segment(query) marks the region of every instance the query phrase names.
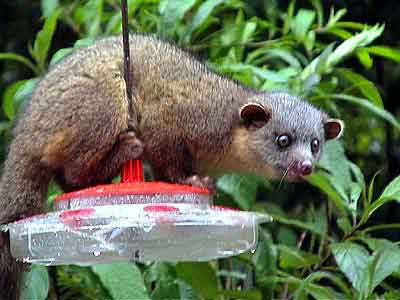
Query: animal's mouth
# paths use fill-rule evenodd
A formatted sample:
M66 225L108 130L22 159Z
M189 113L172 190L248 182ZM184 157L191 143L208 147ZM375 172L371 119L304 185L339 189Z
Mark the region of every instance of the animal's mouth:
M288 181L295 182L304 180L305 176L301 174L299 174L295 171L293 170L289 170L286 178L287 178Z
M285 166L278 166L279 169L281 174L281 180L286 180L292 182L296 182L304 180L306 176L310 175L311 174L310 170L309 172L304 172L299 168L297 163L293 163L288 166L284 167Z

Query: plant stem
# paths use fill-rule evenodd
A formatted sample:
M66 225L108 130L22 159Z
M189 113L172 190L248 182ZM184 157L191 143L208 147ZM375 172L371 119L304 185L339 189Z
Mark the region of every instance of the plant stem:
M400 229L400 223L393 223L389 224L383 224L371 226L363 230L363 233L365 233L373 231L388 229Z

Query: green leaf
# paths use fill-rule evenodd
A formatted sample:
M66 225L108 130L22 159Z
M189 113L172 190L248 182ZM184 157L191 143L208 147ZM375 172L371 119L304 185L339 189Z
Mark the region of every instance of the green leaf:
M371 203L373 195L374 195L374 185L376 176L381 172L379 171L375 173L369 185L368 189L367 200L368 204Z
M276 59L279 59L296 69L301 69L301 65L298 59L293 55L289 49L271 49L269 45L264 47L261 47L254 51L249 54L246 59L246 64L259 64L264 63L267 61L276 61Z
M395 244L390 241L386 239L378 238L377 238L366 237L362 238L362 241L367 244L370 249L375 252L376 252L382 249L389 248L396 246ZM397 225L399 224L395 224L393 225Z
M262 185L269 187L266 182L266 181L259 177L255 176L245 176L241 175L229 174L230 175L225 175L219 178L217 182L217 188L221 191L231 196L236 203L237 203L239 207L245 210L250 210L254 203L255 203L256 193L259 186Z
M2 107L4 113L7 117L9 120L13 120L15 116L14 98L15 94L20 87L24 84L25 84L27 80L21 80L13 83L8 86L7 87L4 92L3 96Z
M398 63L400 63L400 49L384 46L373 46L365 48L368 53L390 59Z
M39 80L39 78L33 78L24 82L16 91L14 97L14 101L13 106L14 104L14 109L15 115L19 110L20 106L28 99L29 99L35 88Z
M375 87L374 83L368 80L363 76L352 71L348 69L342 68L338 68L337 71L343 78L353 84L353 87L359 89L363 96L364 96L374 104L378 107L383 108L383 104L382 99L377 88Z
M282 269L297 269L307 267L315 264L321 259L316 255L310 254L293 247L289 247L282 244L278 245L279 253L279 263Z
M153 300L162 300L171 299L169 300L181 299L181 293L188 294L187 288L187 284L185 289L182 285L182 280L178 279L174 265L171 263L165 263L157 262L150 265L146 270L144 274L145 281L147 286L152 287L151 298Z
M219 269L221 270L217 271L217 275L218 277L229 278L233 279L244 280L247 278L247 274L245 272L235 271L228 271L224 269Z
M382 281L393 273L399 270L400 266L400 251L399 247L393 244L390 247L387 242L384 248L380 248L379 250L375 251L370 259L369 264L369 268L370 282L369 291L372 292Z
M390 290L392 291L388 291L383 294L383 299L386 300L396 300L400 299L400 290Z
M321 54L315 58L314 58L312 62L304 68L299 77L303 82L303 90L308 91L312 89L316 84L320 82L321 78L321 75L329 71L328 63L327 63L333 49L333 44L328 45Z
M367 238L361 239L374 251L372 255L368 258L368 263L363 273L364 276L362 281L363 285L361 290L364 296L369 296L377 286L381 284L386 278L399 270L400 266L400 250L398 246L388 240L383 239Z
M260 290L258 289L247 289L242 291L240 290L223 290L219 291L219 295L224 296L224 299L233 299L254 300L262 300L263 296ZM218 299L220 298L215 298ZM184 300L186 299L181 299Z
M273 280L278 283L283 283L287 284L288 282L291 290L294 290L293 299L298 300L306 300L310 298L306 296L308 294L312 295L313 299L323 300L332 299L343 299L342 295L334 292L331 288L324 286L315 284L310 282L311 280L298 279L298 278L285 274L287 273L279 272L286 275L283 277L276 277L278 276L273 277Z
M357 244L349 242L345 242L341 243L336 243L331 245L331 249L337 263L340 269L343 273L350 281L355 289L361 291L363 287L364 283L364 273L368 262L369 254L365 248Z
M90 38L85 38L77 40L72 48L64 48L57 51L52 57L50 63L50 65L53 65L60 61L63 58L74 51L75 50L82 47L87 47L93 45L96 39L88 37Z
M304 287L307 292L308 293L312 295L316 300L323 300L332 299L336 299L335 294L331 288L326 286L314 284L305 284L305 286Z
M379 198L380 199L388 199L399 200L400 202L400 176L398 176L391 182L387 186Z
M369 44L382 34L383 30L384 30L384 26L380 26L376 25L377 26L365 30L359 33L348 39L339 45L331 54L328 59L328 65L332 67L341 61L347 56L351 54L358 48L363 47Z
M356 166L349 162L345 155L343 147L339 141L334 140L326 143L325 148L319 163L321 167L329 172L326 176L330 185L331 185L339 196L343 204L345 204L347 208L354 212L356 211L359 196L364 187L364 182L359 170ZM357 181L353 181L352 175L355 175Z
M180 19L184 16L186 12L192 8L196 1L194 0L183 0L179 1L171 0L165 0L160 3L161 23L160 28L161 26L161 36L166 37L171 35Z
M277 258L277 251L272 239L271 234L267 230L263 228L259 228L260 237L257 248L251 259L255 268L256 272L260 277L262 276L274 274L276 272Z
M346 28L356 30L361 30L365 28L365 24L355 22L347 21L340 21L342 22L337 22L336 25L338 27Z
M310 0L310 1L312 5L316 11L317 13L318 23L318 27L322 27L323 23L324 15L322 4L320 0Z
M172 281L168 280L162 280L158 281L156 286L154 290L152 291L151 295L151 299L154 300L172 300L181 299L181 292L182 288L179 284L177 280Z
M178 279L174 281L178 287L179 291L180 299L195 300L199 300L200 298L200 297L192 287L192 286L187 283L186 282L179 279Z
M337 218L337 223L340 229L346 234L350 232L352 228L349 219L346 217L342 217L338 219Z
M314 11L305 9L300 9L298 12L291 25L291 29L294 35L296 40L300 41L304 41L306 39L307 33L314 21L316 15Z
M350 167L351 172L355 179L355 182L359 183L364 189L366 187L364 176L361 170L357 165L350 161L348 161L348 164Z
M349 31L339 28L335 27L334 27L327 29L326 32L334 35L338 37L343 40L344 40L348 39L352 37L352 33L349 32Z
M49 184L47 192L47 196L46 196L48 205L49 204L53 204L52 203L55 197L63 193L63 192L61 188L56 182L52 181Z
M150 299L148 295L147 291L144 285L143 279L140 271L135 264L125 263L115 263L113 264L101 264L93 266L92 267L93 272L98 275L100 280L103 285L114 299Z
M176 271L179 278L187 283L200 295L204 298L215 298L218 294L218 282L215 270L211 267L210 263L204 262L186 262L184 263L178 263L176 266ZM199 273L201 275L199 278Z
M324 233L319 226L316 226L316 224L310 223L306 223L294 218L290 218L283 216L279 214L271 213L269 213L269 214L275 222L286 225L294 226L294 227L309 231L315 234L320 235L324 235Z
M360 197L363 190L363 186L358 183L354 182L351 182L350 185L350 192L349 203L349 207L351 211L355 212L357 211L358 201Z
M357 57L362 65L367 69L369 69L372 67L373 63L373 61L367 50L365 48L361 48L356 51L356 53Z
M44 17L48 17L55 12L56 9L59 5L59 0L41 0L41 4L42 14Z
M307 177L307 181L321 189L330 198L341 211L343 215L346 215L346 208L353 212L356 212L360 196L365 187L364 179L360 169L346 158L343 147L340 142L336 140L332 140L327 142L320 160L318 166L322 167L323 171L316 172Z
M9 60L16 61L22 63L29 68L37 75L40 73L37 67L28 59L20 55L19 55L12 53L0 53L0 60Z
M242 27L242 29L240 35L240 39L237 41L241 44L245 44L252 39L252 37L255 32L257 27L257 23L255 22L245 22Z
M2 132L8 130L12 127L12 123L10 122L4 121L0 121L0 134L4 133Z
M223 0L207 0L201 4L194 15L190 23L187 27L185 35L186 36L185 40L188 41L190 40L190 37L194 31L200 27L206 20L206 19L210 17L213 10L218 6L224 2Z
M329 175L322 172L314 172L306 178L307 182L317 187L325 193L328 197L331 200L335 203L336 207L340 210L342 214L346 214L346 210L340 194L333 188L329 180Z
M122 25L122 21L121 14L118 12L111 17L107 23L104 33L104 34L108 36L109 35L116 34L121 32ZM128 15L128 19L129 21L129 17Z
M43 266L37 265L31 265L28 271L24 272L22 276L22 281L21 300L29 300L33 299L38 300L44 299L43 300L47 299L49 288L49 281L47 268Z
M200 295L194 290L192 286L183 281L179 279L177 279L176 282L179 288L180 298L180 299L185 300L198 300L202 299Z
M58 62L63 58L69 54L73 51L73 48L64 48L59 50L52 56L52 57L50 61L49 65L52 66Z
M101 28L101 21L103 17L103 0L90 0L85 3L84 7L80 10L80 14L81 22L83 22L88 36L92 38L98 36L100 32Z
M255 270L256 278L257 279L265 277L270 277L276 275L277 265L278 259L277 250L273 242L271 234L267 230L263 228L259 228L259 240L257 248L255 253L251 257L252 262ZM263 295L269 295L269 299L273 297L273 292L276 285L275 281L268 281L263 284Z
M60 15L60 10L56 10L47 18L41 31L37 35L34 44L32 52L33 57L36 61L40 69L43 71L44 69L45 62L52 39L57 23L58 16Z
M225 64L220 66L218 70L228 73L236 73L249 72L264 80L269 80L274 82L278 82L285 83L291 78L292 78L299 73L293 69L289 69L289 72L285 72L288 68L278 71L273 71L258 67L246 64L238 63L236 64Z
M347 10L346 9L342 9L338 10L335 14L334 8L332 7L331 6L330 14L328 22L326 26L327 29L329 29L337 25L338 21L347 13Z
M353 96L341 94L333 94L329 95L334 99L340 100L352 103L357 105L368 110L377 116L388 122L397 129L400 130L400 124L393 115L389 112L375 105L369 101L366 101L366 99L361 98Z
M175 269L172 263L156 262L150 265L145 271L143 275L146 282L146 284L152 284L153 282L165 279L169 279L173 280L176 279L176 274Z
M306 36L305 41L304 39L303 43L308 54L309 52L309 55L312 51L315 45L316 35L314 31L309 31Z
M276 235L276 243L278 244L282 244L291 247L296 247L298 241L298 237L295 231L291 228L289 228L285 226L278 228Z
M340 276L330 272L321 271L317 271L312 273L304 279L307 282L313 283L322 280L328 280L332 282L337 287L346 294L347 297L343 298L344 299L351 299L352 294L350 289Z
M75 42L73 48L76 49L82 47L86 47L94 44L96 40L96 39L91 37L87 37L87 38L80 39Z
M224 30L218 36L214 37L215 42L212 42L223 46L230 47L233 45L243 45L251 39L254 32L257 26L256 22L242 22L238 24L232 23L230 21L229 25L224 26ZM232 49L236 52L243 49L243 47L239 46ZM215 50L222 50L220 49L212 49Z
M327 142L323 150L323 152L319 162L319 165L324 169L330 172L334 176L337 181L338 185L344 188L351 180L351 176L350 167L347 159L345 155L343 145L337 140L332 140ZM338 186L338 190L340 189Z
M284 16L284 22L283 26L281 30L284 35L285 35L289 32L290 26L293 21L293 19L295 8L296 1L294 0L290 0L289 4L288 5L286 14Z
M400 201L400 176L398 176L392 181L386 187L380 197L369 206L366 209L361 220L362 223L365 223L368 219L373 213L375 211L383 205L388 202L394 200Z
M112 299L110 295L107 291L103 286L98 276L94 273L90 267L81 267L74 265L64 265L62 266L57 266L55 269L55 275L51 274L52 279L56 285L59 291L63 291L62 293L64 299L108 299ZM52 298L52 295L49 297Z

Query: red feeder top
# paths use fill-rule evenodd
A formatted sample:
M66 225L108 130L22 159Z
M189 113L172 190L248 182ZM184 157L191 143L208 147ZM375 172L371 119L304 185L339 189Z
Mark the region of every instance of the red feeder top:
M123 165L121 179L121 183L113 184L100 185L77 191L63 194L58 196L54 199L55 202L60 201L68 200L72 198L83 198L100 196L129 195L127 194L138 195L165 194L169 195L178 194L210 194L208 189L184 185L174 184L162 182L143 182L142 163L138 160L133 161L128 161Z

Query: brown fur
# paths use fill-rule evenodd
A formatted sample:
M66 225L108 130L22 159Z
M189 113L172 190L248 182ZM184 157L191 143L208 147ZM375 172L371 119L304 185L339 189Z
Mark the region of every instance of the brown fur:
M239 116L239 109L247 102L262 101L264 107L269 106L268 101L282 97L251 90L211 72L202 64L186 53L171 45L147 36L132 35L130 39L131 49L131 73L133 77L133 115L129 115L130 108L126 96L122 70L122 37L106 38L89 47L78 50L53 67L39 83L24 114L20 117L4 168L0 186L0 223L7 223L43 210L43 205L49 181L53 178L67 191L109 181L117 174L122 163L127 160L142 157L151 163L156 178L180 183L196 172L202 173L232 171L251 172L266 176L276 176L275 172L266 159L262 141L266 135L261 132L254 136L243 125ZM2 248L0 255L0 299L16 299L18 295L16 277L22 266L13 261L7 248ZM302 103L305 114L312 109ZM319 121L319 113L314 109L315 121ZM279 107L272 114L279 112Z
M246 174L257 174L269 178L274 178L278 177L277 172L270 166L259 163L262 158L258 155L257 150L249 147L249 131L244 128L236 128L232 133L232 142L223 155L214 157L208 161L199 161L195 167L196 173L205 176L211 174L216 175L220 175L223 173L230 172Z

